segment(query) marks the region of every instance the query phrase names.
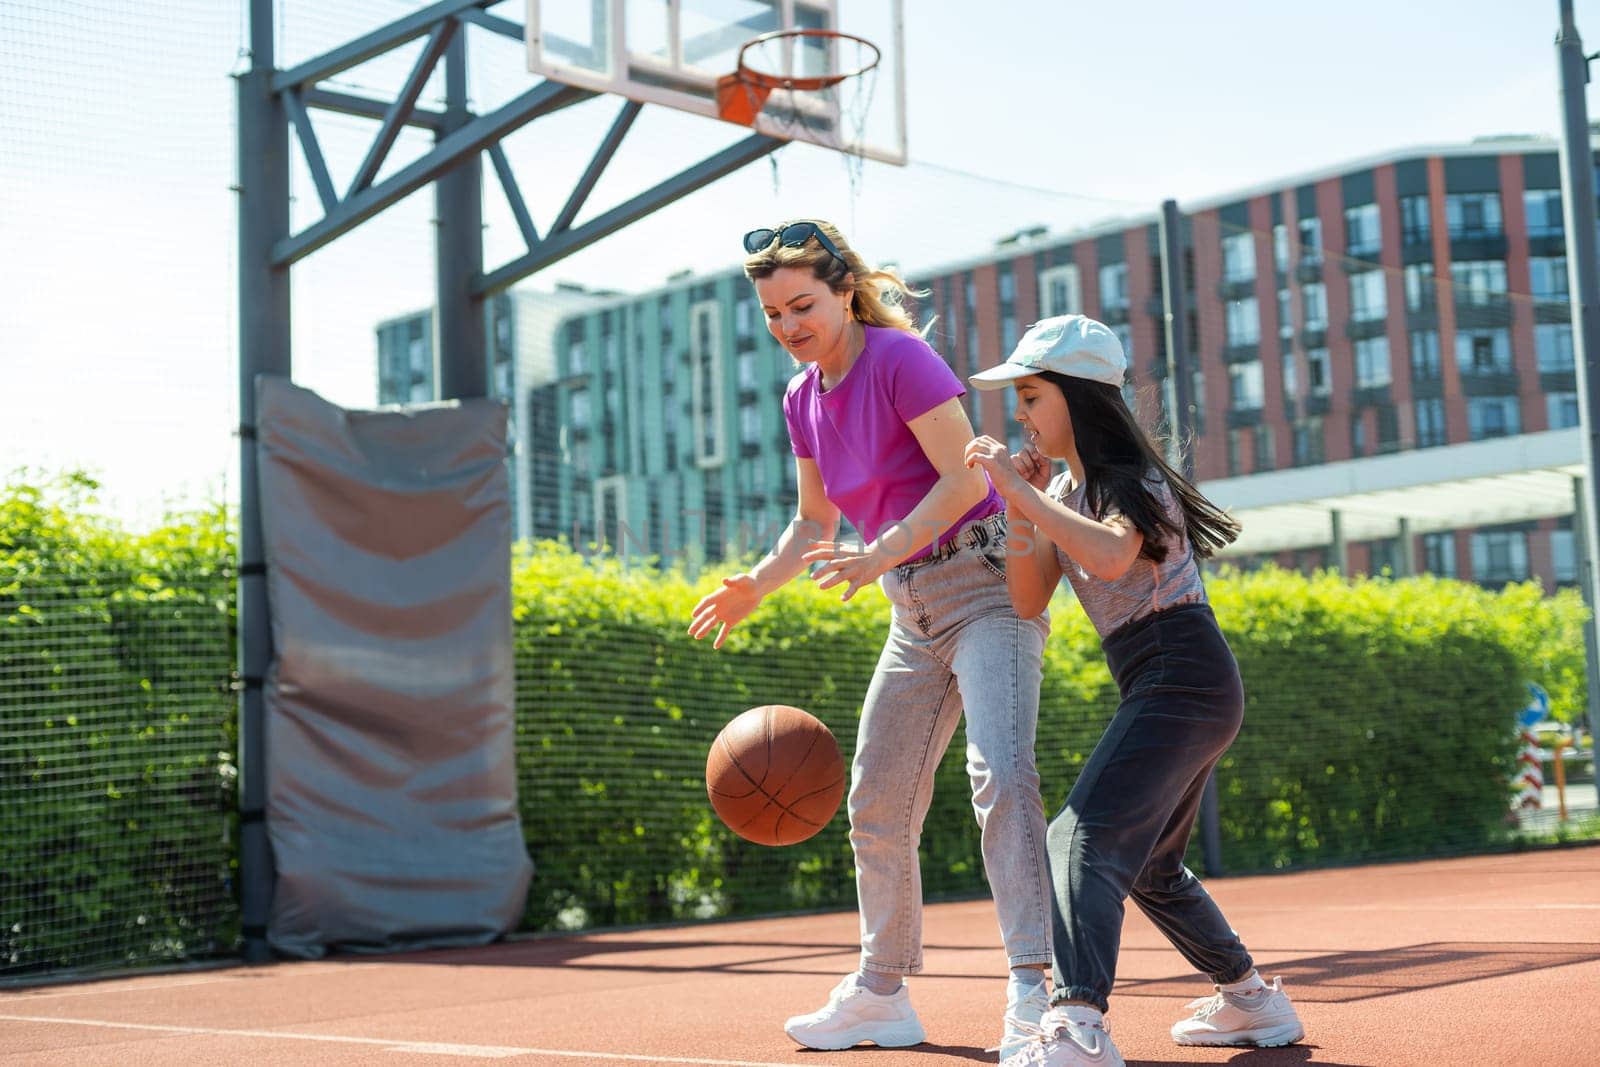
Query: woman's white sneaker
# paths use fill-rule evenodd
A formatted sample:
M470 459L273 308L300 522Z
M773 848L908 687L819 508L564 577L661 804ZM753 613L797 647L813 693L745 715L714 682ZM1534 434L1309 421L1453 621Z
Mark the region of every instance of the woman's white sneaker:
M1252 993L1228 993L1220 989L1212 996L1195 1000L1188 1005L1195 1014L1173 1026L1171 1033L1176 1044L1190 1046L1241 1046L1274 1047L1293 1043L1304 1038L1304 1028L1287 994L1282 991L1282 978L1274 978L1272 984Z
M856 974L844 977L832 991L826 1004L815 1012L790 1018L784 1027L786 1033L804 1047L821 1050L843 1050L864 1042L871 1042L882 1047L906 1047L925 1041L925 1031L909 1001L909 991L904 984L892 994L884 995L874 993L858 983Z
M1095 1022L1081 1021L1072 1017L1070 1009L1058 1008L1045 1013L1031 1041L1002 1061L1002 1067L1123 1067L1124 1061L1110 1036L1109 1030L1101 1017Z

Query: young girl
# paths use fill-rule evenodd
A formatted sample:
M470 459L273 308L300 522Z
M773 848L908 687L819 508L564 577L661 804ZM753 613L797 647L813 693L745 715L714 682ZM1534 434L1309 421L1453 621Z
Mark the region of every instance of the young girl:
M1171 1031L1182 1045L1284 1045L1300 1039L1304 1030L1278 979L1267 987L1221 911L1182 861L1208 774L1241 727L1243 692L1237 665L1209 606L1196 560L1235 540L1240 528L1166 463L1122 400L1125 354L1109 327L1079 315L1041 321L1024 336L1006 363L970 378L977 389L1017 388L1016 413L1030 443L1014 457L994 439L981 436L966 447L966 462L986 471L1006 502L1010 527L1007 578L1012 603L1023 618L1041 613L1064 575L1101 638L1122 701L1048 832L1055 895L1053 1003L1033 1042L1007 1061L1014 1065L1122 1064L1104 1024L1120 942L1124 902L1129 895L1190 963L1214 982L1218 991ZM1048 458L1065 460L1067 471L1050 482Z
M918 844L938 765L964 712L973 807L981 830L981 849L1011 970L1002 1055L1024 1046L1046 1008L1044 967L1051 958L1046 829L1033 754L1042 653L1049 622L1036 610L1025 621L1013 610L1004 578L1005 513L985 474L962 462L971 434L960 381L920 335L898 299L907 289L896 275L870 268L832 225L803 220L746 234L746 272L760 297L772 334L803 367L789 384L783 404L798 473L797 513L769 553L748 573L727 577L696 605L688 632L697 640L715 631L714 648L773 591L812 564L819 588L841 588L843 600L878 580L892 605L891 628L863 703L848 804L861 924L861 961L817 1011L788 1019L786 1033L809 1049L844 1049L864 1041L894 1047L917 1044L925 1035L901 978L923 968ZM855 546L833 540L842 513L865 541Z

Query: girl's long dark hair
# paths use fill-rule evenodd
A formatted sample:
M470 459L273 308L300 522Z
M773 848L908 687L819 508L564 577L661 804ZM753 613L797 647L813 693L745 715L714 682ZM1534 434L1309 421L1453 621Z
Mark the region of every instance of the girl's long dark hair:
M1108 384L1046 371L1039 375L1059 388L1065 397L1078 452L1084 470L1086 502L1097 517L1113 510L1125 515L1144 537L1139 556L1158 562L1166 559L1168 538L1189 538L1195 558L1205 559L1237 539L1241 531L1239 523L1207 499L1169 463L1129 409L1119 388ZM1174 525L1147 479L1156 472L1169 484L1181 507L1183 526Z

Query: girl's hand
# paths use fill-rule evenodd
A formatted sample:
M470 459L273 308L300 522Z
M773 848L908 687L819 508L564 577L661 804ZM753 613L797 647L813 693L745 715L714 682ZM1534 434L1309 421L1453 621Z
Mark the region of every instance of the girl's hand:
M1040 452L1035 445L1029 444L1020 452L1011 455L1011 460L1016 471L1028 484L1041 491L1047 490L1052 474L1051 461Z
M847 582L841 601L850 600L860 588L875 581L891 567L893 562L878 552L864 546L851 546L832 541L818 541L801 558L806 562L823 564L811 574L819 589L826 589Z
M1003 444L991 437L984 435L975 438L967 444L964 455L964 461L967 467L981 466L989 476L997 491L1009 501L1027 482L1024 477L1017 459L1009 454Z
M751 575L742 573L721 579L720 587L702 598L693 609L692 620L687 632L695 641L703 638L715 627L718 631L713 643L714 649L720 649L728 633L758 607L763 598L757 588L755 579Z

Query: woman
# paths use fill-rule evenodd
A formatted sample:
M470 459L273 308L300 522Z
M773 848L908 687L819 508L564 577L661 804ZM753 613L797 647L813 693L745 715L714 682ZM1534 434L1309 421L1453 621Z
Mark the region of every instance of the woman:
M1055 895L1053 1004L1033 1043L1011 1057L1012 1067L1122 1064L1103 1019L1114 979L1125 901L1129 894L1193 967L1212 978L1217 991L1171 1031L1179 1045L1284 1045L1303 1038L1303 1028L1280 983L1264 984L1240 940L1183 859L1208 774L1237 734L1242 720L1243 691L1236 662L1213 616L1196 561L1235 540L1240 528L1167 463L1127 407L1120 392L1126 363L1120 342L1106 325L1070 314L1037 323L1005 363L968 379L979 389L1017 388L1016 413L1030 444L1014 457L993 438L979 437L967 447L966 462L987 472L1006 501L1012 539L1007 579L1013 605L1023 618L1043 611L1060 580L1066 578L1098 633L1122 701L1048 832ZM1049 458L1064 460L1068 470L1051 483Z
M1003 1055L1023 1046L1046 1007L1044 966L1050 960L1049 889L1042 804L1033 756L1041 659L1048 618L1020 619L1011 606L1004 578L1005 517L1001 501L985 476L962 461L973 432L960 401L965 388L920 335L900 300L908 291L896 274L870 268L830 223L802 221L747 233L745 270L761 300L772 334L803 367L788 385L783 405L797 467L798 504L795 516L769 553L748 573L727 577L695 606L689 632L697 640L715 631L714 648L772 592L811 564L819 588L840 588L846 601L869 582L880 582L892 606L890 630L863 704L848 803L862 932L859 968L839 983L819 1010L789 1019L784 1029L806 1048L841 1049L866 1041L891 1048L917 1044L925 1035L901 978L922 970L921 889L917 848L938 765L964 711L974 811L981 829L982 852L1010 965ZM860 545L834 541L841 514L861 533Z

